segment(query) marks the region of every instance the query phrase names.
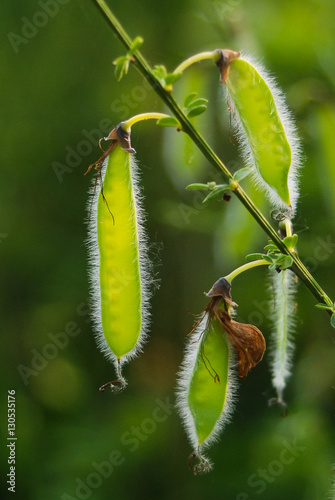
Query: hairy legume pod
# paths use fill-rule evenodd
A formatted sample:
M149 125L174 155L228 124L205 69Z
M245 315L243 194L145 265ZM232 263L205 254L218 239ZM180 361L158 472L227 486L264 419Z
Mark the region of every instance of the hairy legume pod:
M90 213L88 242L91 267L90 273L93 299L93 318L97 335L97 343L106 356L114 361L120 380L121 388L126 384L121 374L121 364L135 356L140 350L145 339L149 316L148 311L148 288L149 278L147 272L148 266L146 237L143 226L143 213L141 205L141 196L139 188L137 167L133 155L121 148L120 144L115 141L100 170L102 184L100 192L93 192L93 202L89 202L88 206Z
M272 273L272 282L274 290L274 304L271 311L271 317L273 321L272 351L271 360L272 383L277 392L277 396L276 400L271 400L284 406L283 393L287 380L291 374L292 359L294 348L292 337L296 323L295 312L295 305L297 286L294 275L290 270L285 270L279 273Z
M228 97L233 113L242 126L238 128L238 135L242 127L244 134L241 147L247 165L254 164L257 173L256 179L266 191L268 196L273 204L282 208L291 206L294 210L298 194L296 170L300 163L299 144L294 123L281 93L275 85L273 78L269 77L262 67L247 57L238 57L238 53L223 50L221 60L217 63L221 70L223 80L227 85Z
M202 451L215 440L223 426L229 419L232 412L232 404L234 388L234 374L230 367L232 359L226 334L217 318L209 319L209 314L207 313L190 337L178 382L178 408L183 420L190 441L195 450L193 455L201 461L193 468L193 472L199 473L210 469L210 462L202 456Z

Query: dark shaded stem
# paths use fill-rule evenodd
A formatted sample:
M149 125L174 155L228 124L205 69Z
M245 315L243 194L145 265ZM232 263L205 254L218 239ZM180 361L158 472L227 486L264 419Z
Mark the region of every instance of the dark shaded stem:
M228 182L233 177L231 173L191 123L172 95L167 91L164 88L154 75L150 66L140 52L136 51L133 56L134 60L134 64L147 80L181 124L183 131L187 133L213 167L220 172ZM331 305L332 301L302 263L296 253L289 250L280 238L276 231L241 187L239 186L233 192L279 249L284 254L291 256L293 260L292 270L303 282L316 298L319 302ZM101 11L116 35L129 51L132 41L128 34L110 9L104 0L93 0L94 3ZM327 311L331 315L332 311Z

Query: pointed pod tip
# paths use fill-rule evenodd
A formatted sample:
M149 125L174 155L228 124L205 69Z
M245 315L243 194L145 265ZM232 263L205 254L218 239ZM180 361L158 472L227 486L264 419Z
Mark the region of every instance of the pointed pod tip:
M116 129L118 127L114 127L111 132L107 135L109 136L104 137L105 142L106 141L111 140L116 140L117 138Z
M100 392L104 392L106 388L110 387L112 392L115 393L119 393L123 391L126 388L127 384L126 380L121 376L119 380L116 380L108 382L102 385L99 389Z
M207 458L200 454L200 451L193 451L190 455L188 461L189 467L191 471L192 471L194 475L199 475L204 473L209 472L212 467L211 463Z
M271 406L278 406L282 408L283 409L283 413L281 415L282 419L283 418L287 417L288 413L288 407L285 401L283 400L281 395L278 395L278 397L272 398L268 401L268 405Z

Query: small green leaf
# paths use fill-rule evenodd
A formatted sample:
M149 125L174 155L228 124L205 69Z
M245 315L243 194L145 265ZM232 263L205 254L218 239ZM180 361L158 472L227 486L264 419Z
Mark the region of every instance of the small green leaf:
M223 195L221 194L230 189L228 185L221 185L216 187L215 187L212 192L208 194L204 200L203 199L202 203L205 203L212 199L216 198Z
M214 181L209 181L207 184L208 189L215 189L213 188L217 187L216 182ZM226 186L224 185L218 185L218 187L222 186Z
M197 92L194 92L190 94L185 98L184 103L184 107L187 108L189 107L191 102L196 98L197 94Z
M187 112L187 117L190 118L197 116L203 113L207 110L207 106L205 105L201 105L190 109L188 113Z
M267 250L279 251L279 249L273 244L269 244L265 246L264 249Z
M276 263L272 263L271 266L270 264L268 269L271 271L272 271L276 270L277 266Z
M318 303L317 305L316 303L316 307L322 309L329 310L333 310L333 307L329 306L325 305L327 304L322 303Z
M286 246L290 249L294 248L296 245L298 241L298 236L297 234L293 234L295 235L285 237L283 241Z
M204 98L197 98L199 99L192 100L190 104L186 107L189 109L202 105L206 105L208 102L208 100Z
M194 183L189 185L185 188L188 189L209 189L209 188L208 184L198 183Z
M287 269L291 267L293 263L293 260L291 256L285 256L284 262L283 263L280 267L281 270L283 270Z
M115 76L117 81L120 81L122 78L124 71L124 69L123 64L117 64L115 68Z
M280 265L284 263L285 261L286 255L282 254L279 254L279 255L274 262L277 264L275 265Z
M157 124L157 125L165 127L180 127L180 123L179 122L176 118L171 116L172 117L165 117L160 119L156 122Z
M153 71L153 73L163 86L165 86L165 80L167 73L165 66L161 65L155 65Z
M260 253L250 253L252 254L248 254L245 258L247 261L258 260L263 258L264 254Z
M135 38L130 47L128 53L131 57L133 55L136 50L137 50L143 45L144 41L142 37L139 36Z
M330 323L333 328L335 328L335 314L333 314L330 319Z
M275 250L269 250L267 254L269 258L273 259L271 260L276 260L280 254L280 253L277 248L276 252Z
M262 255L262 259L269 263L270 264L274 263L273 262L272 258L269 255L261 254Z
M246 167L240 169L234 173L233 178L235 181L239 182L246 177L252 172L252 169L250 167Z
M175 83L182 75L182 73L171 73L166 75L165 80L166 85L171 85Z
M113 62L114 65L122 64L130 59L129 58L128 56L121 56L119 57L115 60Z
M155 65L153 70L154 74L158 77L161 77L165 78L167 74L167 71L164 65Z
M120 81L123 76L123 74L127 74L128 73L129 63L129 57L127 56L122 56L118 58L112 63L115 65L115 74L117 81Z

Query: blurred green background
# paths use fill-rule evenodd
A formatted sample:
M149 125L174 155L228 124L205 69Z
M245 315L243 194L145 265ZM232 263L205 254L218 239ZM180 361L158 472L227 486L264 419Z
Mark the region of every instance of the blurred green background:
M112 61L125 51L91 0L32 1L2 2L1 87L1 204L0 223L2 348L1 352L2 408L1 445L3 498L10 498L6 483L7 465L6 390L15 389L17 426L16 496L26 500L89 498L101 500L213 498L243 500L259 498L313 500L328 498L333 476L331 471L334 460L334 416L335 344L328 316L314 307L315 299L305 287L299 286L295 363L286 394L290 415L282 420L279 408L269 408L266 401L274 395L269 370L269 354L239 385L239 398L232 423L227 426L220 441L208 451L216 466L209 475L193 478L186 461L191 450L179 418L166 404L174 405L174 389L187 333L191 330L193 315L206 307L204 294L216 280L244 262L245 253L261 251L267 239L236 199L227 204L215 201L203 209L195 192L184 191L187 182L212 180L215 172L182 135L144 122L133 128L133 140L142 173L152 260L161 283L152 300L152 334L143 354L124 369L130 386L119 396L97 391L101 384L113 378L113 367L96 348L87 306L88 293L85 212L91 178L82 175L99 154L97 140L123 119L147 110L165 111L162 103L134 68L119 84L115 81ZM168 2L124 0L108 2L131 36L144 36L143 52L151 64L165 64L170 71L184 59L200 51L227 47L254 55L275 75L297 120L305 161L301 179L301 197L295 222L301 256L330 297L335 298L334 272L335 268L335 143L335 3L331 0L226 0L172 0ZM174 90L180 102L191 90L210 100L208 111L194 122L232 171L242 167L238 149L229 142L229 121L223 89L218 85L218 71L207 61L187 71ZM263 268L241 276L234 284L233 297L239 304L239 317L258 326L270 344L271 324L266 315L266 301L271 300L271 290ZM269 207L246 181L246 188L269 217Z

